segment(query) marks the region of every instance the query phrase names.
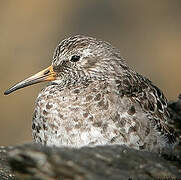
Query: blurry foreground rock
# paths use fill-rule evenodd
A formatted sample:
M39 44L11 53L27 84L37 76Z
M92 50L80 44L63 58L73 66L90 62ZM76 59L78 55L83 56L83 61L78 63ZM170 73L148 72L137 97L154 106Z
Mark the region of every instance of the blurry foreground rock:
M11 169L7 160L7 154L11 149L12 151L12 147L8 147L0 146L0 180L8 180L15 179L15 177L11 170Z
M172 120L170 123L176 130L178 143L172 155L163 154L162 156L154 153L139 151L122 146L117 145L109 146L100 146L92 148L90 147L84 147L80 149L64 148L57 148L43 147L39 145L32 144L28 144L12 147L0 147L0 179L29 179L46 180L61 179L72 180L70 179L79 180L102 180L106 179L110 180L129 179L171 179L175 180L181 178L181 105L181 95L179 101L171 102L169 104L169 109L171 114Z

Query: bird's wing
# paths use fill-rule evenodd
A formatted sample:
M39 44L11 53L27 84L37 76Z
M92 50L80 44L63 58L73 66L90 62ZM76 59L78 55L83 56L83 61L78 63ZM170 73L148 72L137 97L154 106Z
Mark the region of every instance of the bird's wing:
M167 106L167 100L162 91L150 82L148 87L144 89L143 87L142 92L138 93L136 97L135 95L135 100L140 104L145 112L149 112L149 113L151 116L149 118L155 126L156 128L161 134L166 135L167 138L170 143L174 143L175 142L175 138L173 129L170 127L169 126L168 121L170 117Z
M160 133L166 135L167 138L170 143L174 143L175 142L175 138L174 131L168 124L168 120L170 119L170 115L168 111L167 105L167 100L166 98L160 89L154 85L151 81L141 75L137 74L136 75L135 77L129 74L125 76L123 81L121 82L120 87L123 88L123 95L129 96L130 97L137 103L139 103L143 110L144 111L148 114L148 117L153 124Z

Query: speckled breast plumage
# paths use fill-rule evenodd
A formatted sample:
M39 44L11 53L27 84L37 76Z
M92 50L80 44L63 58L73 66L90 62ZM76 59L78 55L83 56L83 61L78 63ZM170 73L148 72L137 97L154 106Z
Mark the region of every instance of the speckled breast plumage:
M116 80L111 82L99 81L90 82L86 84L78 86L74 86L69 88L62 88L57 85L50 85L41 91L37 99L36 106L34 114L32 127L33 131L33 135L35 142L47 145L64 146L79 147L87 145L121 144L124 144L130 147L141 150L144 149L159 152L164 148L169 146L169 139L158 130L156 119L150 112L146 113L140 103L136 102L137 97L120 94L120 81Z

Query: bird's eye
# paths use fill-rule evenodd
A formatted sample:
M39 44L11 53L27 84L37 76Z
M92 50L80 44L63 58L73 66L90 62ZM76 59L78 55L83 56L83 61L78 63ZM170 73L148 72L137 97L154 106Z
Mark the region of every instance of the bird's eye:
M75 55L73 55L70 60L70 61L75 62L79 61L80 57L81 56Z

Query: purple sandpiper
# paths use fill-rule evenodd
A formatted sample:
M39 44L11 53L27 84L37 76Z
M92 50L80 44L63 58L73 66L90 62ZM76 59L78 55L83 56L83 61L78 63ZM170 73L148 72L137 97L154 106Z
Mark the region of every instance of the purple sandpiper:
M40 72L22 81L6 91L5 94L8 94L18 89L37 83L45 81L51 81L39 94L37 98L33 118L32 129L34 142L46 145L80 147L88 145L123 144L136 149L160 152L163 148L172 147L175 141L174 132L168 125L169 115L167 108L167 100L160 89L155 86L151 81L136 72L126 64L125 60L121 56L119 50L108 43L94 38L80 35L77 35L63 40L56 48L53 57L52 65Z

